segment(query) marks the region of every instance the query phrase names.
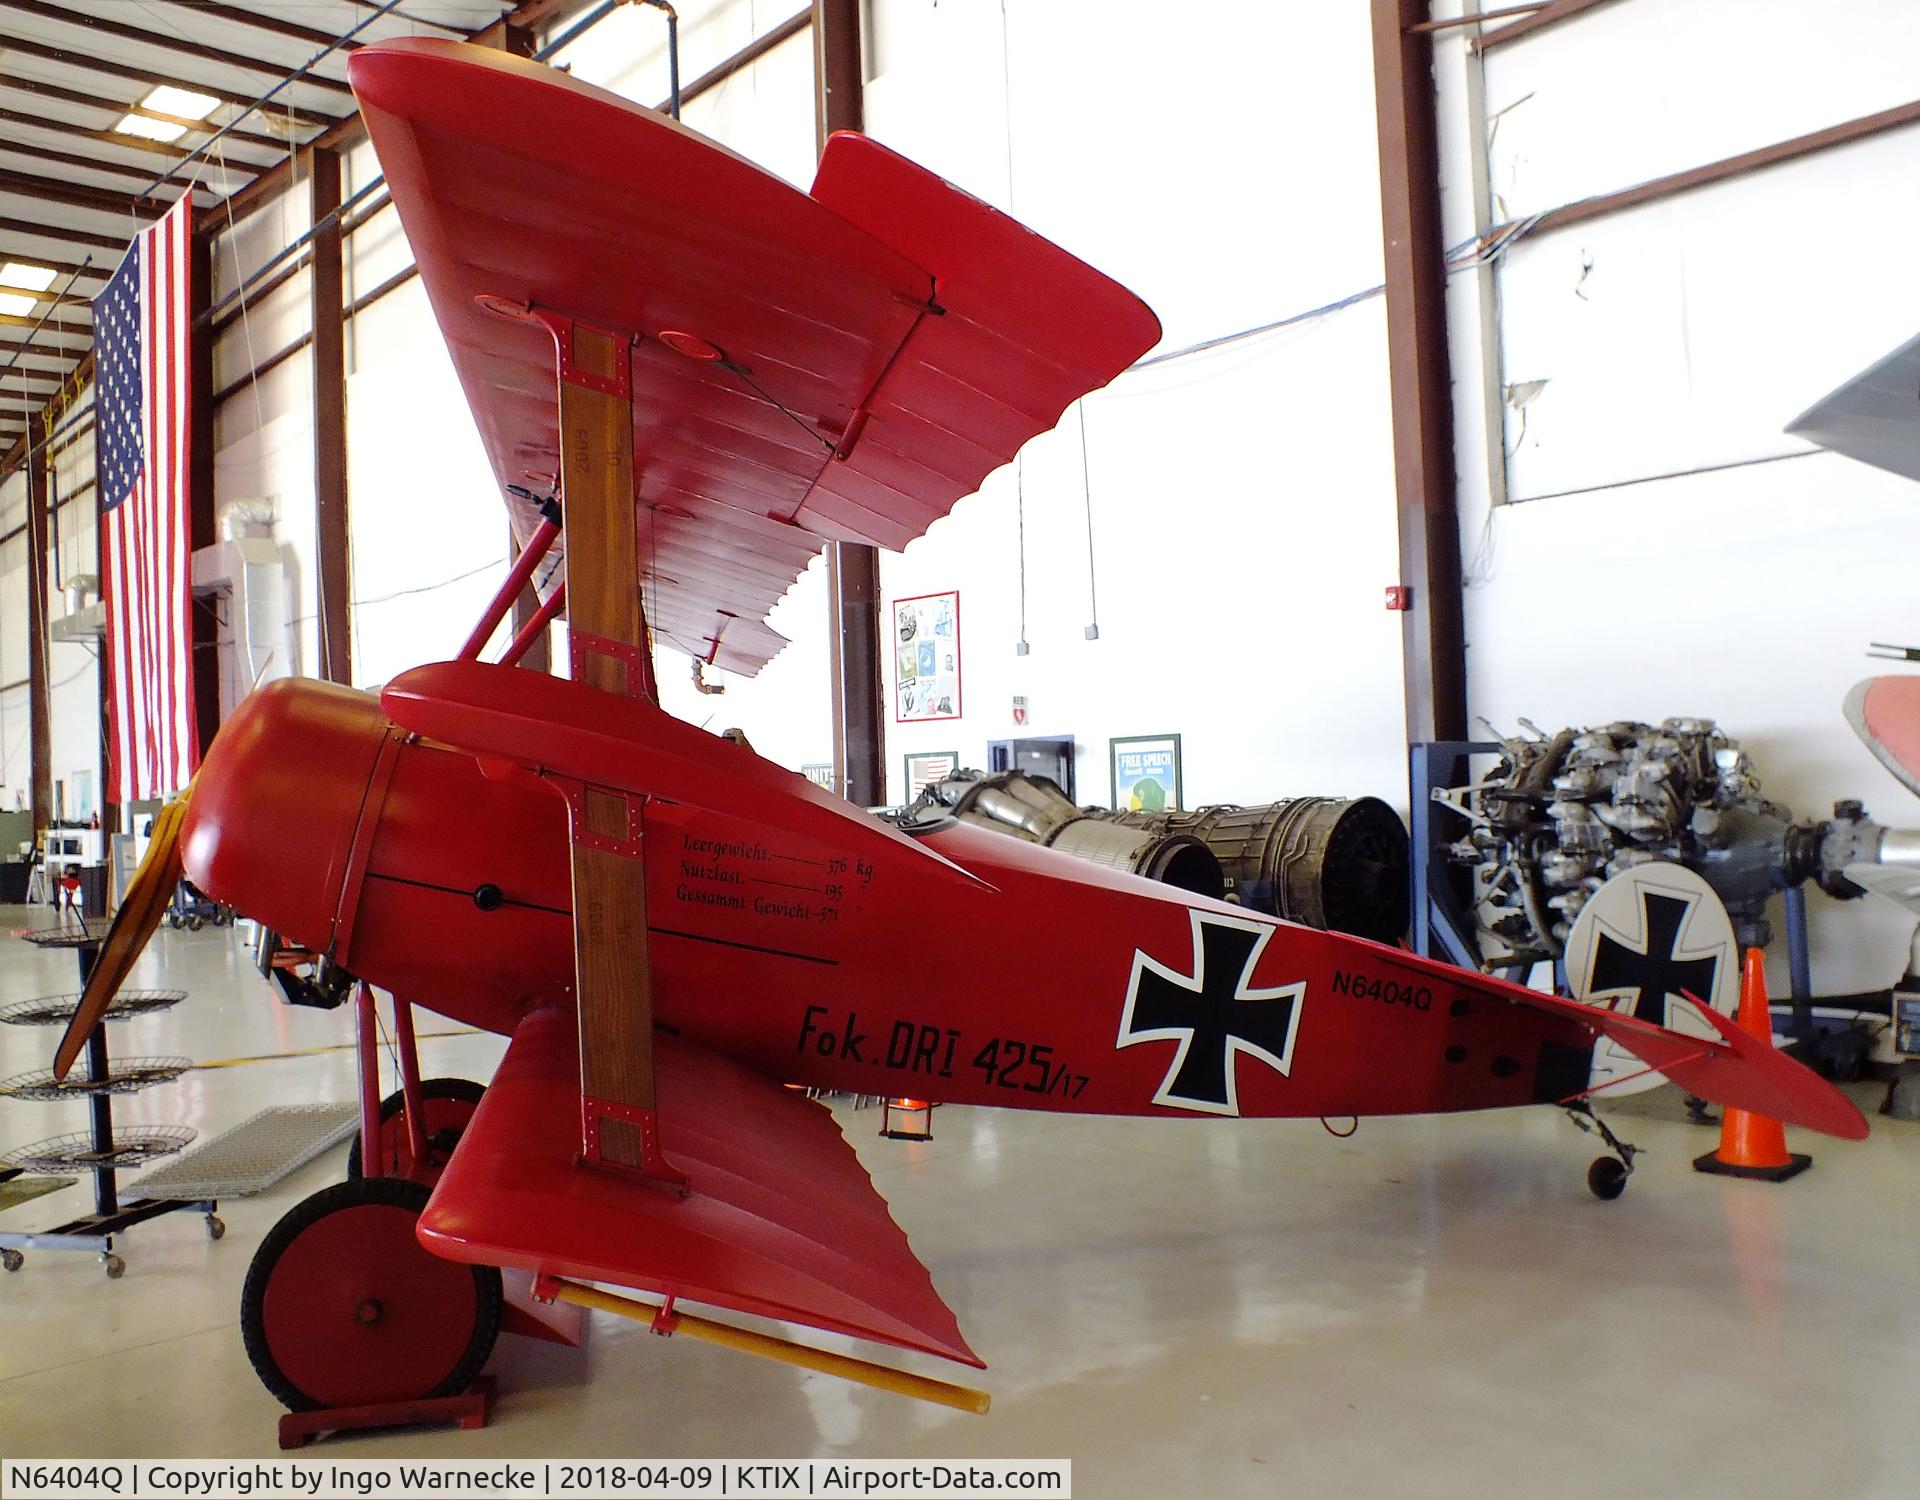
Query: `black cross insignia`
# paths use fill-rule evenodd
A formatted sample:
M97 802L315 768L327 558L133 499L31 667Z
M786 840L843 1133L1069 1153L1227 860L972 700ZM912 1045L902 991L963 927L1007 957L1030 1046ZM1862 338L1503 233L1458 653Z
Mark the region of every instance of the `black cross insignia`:
M1641 887L1640 896L1646 948L1638 951L1617 940L1603 927L1597 932L1587 992L1591 996L1607 991L1631 990L1636 993L1630 1014L1659 1026L1668 1025L1668 997L1690 993L1704 1003L1711 1003L1720 960L1718 953L1687 959L1676 956L1680 934L1693 901Z
M1137 949L1117 1047L1170 1039L1179 1045L1154 1103L1224 1115L1238 1115L1235 1061L1237 1053L1253 1055L1284 1075L1288 1073L1304 983L1259 990L1250 987L1255 965L1275 929L1269 926L1193 910L1194 973L1183 976Z

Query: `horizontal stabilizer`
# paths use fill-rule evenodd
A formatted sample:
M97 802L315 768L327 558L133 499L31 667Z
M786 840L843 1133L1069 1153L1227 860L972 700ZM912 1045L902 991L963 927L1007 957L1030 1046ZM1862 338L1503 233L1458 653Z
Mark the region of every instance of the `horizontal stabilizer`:
M1623 1012L1614 1012L1488 977L1468 975L1463 982L1489 996L1573 1020L1614 1040L1683 1089L1700 1097L1845 1139L1865 1139L1869 1124L1857 1107L1831 1084L1765 1040L1750 1035L1708 1006L1695 1004L1725 1045L1658 1026Z
M983 1368L830 1113L821 1105L715 1053L664 1032L655 1043L662 1148L689 1180L684 1198L634 1177L586 1166L579 1159L580 1080L575 1019L569 1011L547 1009L524 1020L419 1222L421 1243L447 1259L629 1287L931 1354Z

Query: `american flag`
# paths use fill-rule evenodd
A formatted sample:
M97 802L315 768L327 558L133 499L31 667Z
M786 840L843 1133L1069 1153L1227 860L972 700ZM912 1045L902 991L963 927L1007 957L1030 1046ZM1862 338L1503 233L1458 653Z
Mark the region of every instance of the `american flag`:
M96 458L107 625L109 721L108 801L124 804L166 795L186 785L199 755L193 700L189 520L191 195L137 238L94 307L96 371Z

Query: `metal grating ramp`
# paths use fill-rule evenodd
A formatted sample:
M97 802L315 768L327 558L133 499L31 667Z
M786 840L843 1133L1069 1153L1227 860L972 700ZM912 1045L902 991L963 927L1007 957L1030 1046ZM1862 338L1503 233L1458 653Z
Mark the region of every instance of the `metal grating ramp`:
M72 1177L44 1176L23 1176L0 1181L0 1213L39 1197L74 1185L79 1179Z
M144 1197L180 1200L214 1200L256 1195L352 1135L358 1124L358 1106L350 1102L275 1106L265 1110L164 1167L141 1175L138 1189Z

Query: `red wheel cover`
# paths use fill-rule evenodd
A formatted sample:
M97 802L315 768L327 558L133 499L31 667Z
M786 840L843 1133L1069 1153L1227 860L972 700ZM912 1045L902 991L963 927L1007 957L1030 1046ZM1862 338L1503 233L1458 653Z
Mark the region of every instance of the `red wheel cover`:
M398 1206L372 1203L348 1205L325 1215L299 1233L275 1263L263 1301L263 1332L273 1359L291 1382L325 1407L342 1408L418 1399L433 1391L454 1370L473 1340L480 1304L472 1268L433 1257L415 1239L416 1214Z

